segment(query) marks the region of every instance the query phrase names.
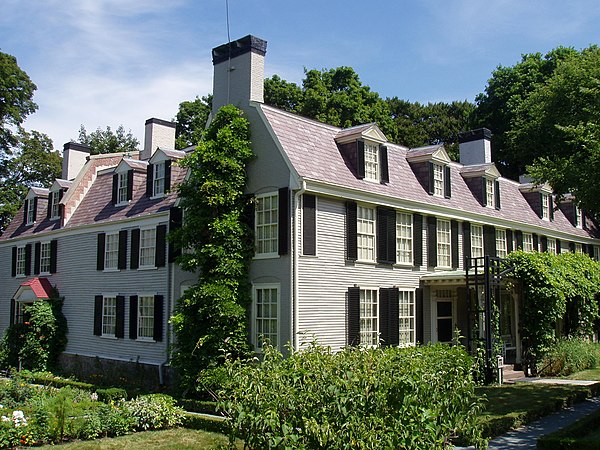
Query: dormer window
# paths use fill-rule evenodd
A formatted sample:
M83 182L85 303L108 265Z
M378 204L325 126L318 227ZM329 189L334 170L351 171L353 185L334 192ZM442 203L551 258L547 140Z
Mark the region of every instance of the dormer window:
M487 207L492 207L492 209L495 205L495 184L494 180L487 178L485 178L486 191L485 202Z
M51 202L50 207L50 218L53 219L57 218L60 216L59 205L59 192L51 192L50 195Z
M341 130L335 137L336 143L344 159L357 178L372 182L383 183L389 182L388 159L388 148L383 144L388 140L375 123L356 126Z
M147 177L146 190L146 196L153 198L165 196L169 191L171 186L171 164L173 162L169 159L165 159L164 151L158 151L148 164L146 172Z
M369 143L365 143L364 148L364 179L378 182L380 181L379 172L379 156L378 147Z
M161 195L165 193L165 161L157 164L153 165L154 172L153 183L153 196Z
M444 197L444 167L441 165L436 163L432 163L433 185L433 195L440 197Z
M26 201L26 207L25 211L26 217L26 225L32 225L36 220L36 215L37 197L34 198Z
M133 191L133 170L121 170L113 175L112 198L113 204L121 206L127 204L132 199Z
M574 206L575 214L574 216L575 220L575 226L578 228L583 228L583 215L582 210L579 206Z
M127 202L127 172L123 172L125 173L120 173L118 176L118 180L117 203L123 203Z
M550 197L548 194L542 193L541 196L541 207L542 219L545 220L550 220L551 215L550 208L551 206Z

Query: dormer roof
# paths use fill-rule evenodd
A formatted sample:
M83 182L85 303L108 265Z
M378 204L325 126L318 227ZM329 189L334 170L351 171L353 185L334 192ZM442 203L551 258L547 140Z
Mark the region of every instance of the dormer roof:
M49 189L45 188L35 187L31 187L26 197L26 199L30 199L36 197L43 197L47 198L49 193Z
M426 146L414 148L409 150L406 155L406 159L410 162L420 162L429 161L442 163L447 164L451 162L451 160L444 148L443 144L438 144L434 145Z
M115 169L115 173L122 173L132 169L135 171L145 171L148 165L148 161L142 161L134 159L127 158L123 158L119 163Z
M158 148L156 151L148 161L149 164L154 164L168 160L178 160L183 158L187 154L183 151L162 148Z
M387 138L375 123L371 123L367 124L364 124L340 130L334 138L337 144L343 144L361 139L364 140L368 140L380 144L387 142Z
M547 194L552 194L553 192L552 188L549 184L545 183L541 184L529 183L523 183L519 185L519 189L522 193L539 192Z
M66 189L70 188L73 183L72 181L60 179L56 179L50 188L50 191L56 191L62 189Z
M496 179L500 177L501 175L494 163L486 163L488 164L483 164L464 166L459 170L463 178L482 177L486 177Z

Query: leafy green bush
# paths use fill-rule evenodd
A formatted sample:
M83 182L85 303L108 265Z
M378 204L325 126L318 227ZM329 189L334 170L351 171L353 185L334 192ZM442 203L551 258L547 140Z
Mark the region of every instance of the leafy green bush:
M96 392L99 401L106 403L116 402L118 401L127 399L128 395L126 390L122 388L107 388L105 389L97 389Z
M128 409L121 405L98 403L85 417L79 424L78 429L78 438L86 440L95 439L103 437L113 437L125 435L133 431L135 426L135 422Z
M151 394L138 397L125 403L125 407L128 411L134 421L136 430L147 430L168 428L176 426L181 423L184 411L180 408L176 406L173 398L167 395L161 394Z
M476 419L482 407L474 393L473 360L462 348L439 345L404 349L392 348L348 348L337 353L313 344L305 350L294 352L287 358L271 346L265 346L263 361L254 365L236 361L228 361L229 381L219 393L220 399L219 407L230 419L228 423L231 442L239 436L250 449L281 448L339 449L344 448L368 449L377 448L443 448L454 437L459 436L465 441L481 445L481 427Z
M540 375L545 376L566 376L576 372L597 367L600 365L600 344L591 342L585 340L573 338L574 339L559 339L550 349L541 363L541 368Z

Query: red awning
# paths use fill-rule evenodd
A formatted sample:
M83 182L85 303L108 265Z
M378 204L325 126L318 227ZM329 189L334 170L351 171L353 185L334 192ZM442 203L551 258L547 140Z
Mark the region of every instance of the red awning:
M48 299L52 290L52 286L47 278L38 278L36 277L20 284L21 288L29 287L33 292L35 296L39 299Z

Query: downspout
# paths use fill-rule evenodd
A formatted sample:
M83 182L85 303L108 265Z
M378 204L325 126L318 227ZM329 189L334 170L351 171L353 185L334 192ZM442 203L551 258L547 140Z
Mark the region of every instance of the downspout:
M174 276L174 262L167 262L167 295L166 304L167 318L165 330L166 336L166 351L167 355L165 361L161 362L158 367L159 382L160 386L164 386L164 366L170 362L170 351L171 333L169 324L172 313L171 308L173 296L174 282L173 280ZM171 243L169 243L169 251L170 249Z
M298 281L298 258L300 251L298 244L299 228L298 211L300 202L299 201L300 197L306 192L306 182L301 179L301 186L294 196L294 201L293 234L292 239L293 245L291 246L292 256L292 261L291 274L292 282L291 297L292 307L290 307L292 328L293 329L292 344L294 350L298 350L298 332L299 328L298 323L299 308L298 301L299 290Z

